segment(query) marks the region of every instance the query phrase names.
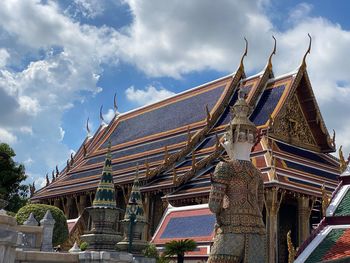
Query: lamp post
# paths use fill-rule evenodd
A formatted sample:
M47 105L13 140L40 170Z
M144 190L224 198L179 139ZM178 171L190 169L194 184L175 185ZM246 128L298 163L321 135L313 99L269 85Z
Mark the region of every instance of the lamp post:
M128 211L129 219L129 237L128 252L131 253L132 251L133 232L133 227L135 223L136 217L137 207L137 203L135 199L136 198L132 198L129 202L129 207Z

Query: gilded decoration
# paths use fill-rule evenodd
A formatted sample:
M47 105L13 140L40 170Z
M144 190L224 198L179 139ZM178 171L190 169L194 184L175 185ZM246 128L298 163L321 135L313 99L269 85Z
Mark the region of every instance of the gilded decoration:
M228 161L223 161L218 164L215 169L214 174L211 178L212 183L209 198L209 209L215 214L216 219L214 243L212 247L208 261L209 263L260 262L266 262L266 231L262 216L262 212L264 199L263 182L261 173L252 163L250 159L251 150L257 138L257 131L255 125L247 118L250 112L250 108L241 94L233 107L234 118L230 123L224 136L224 141L222 145L230 158Z
M294 262L297 251L294 246L292 242L291 235L291 230L289 230L287 234L287 238L288 254L288 263L292 263Z
M273 134L279 137L293 141L296 141L302 144L311 145L316 146L317 145L311 131L309 126L304 116L298 101L296 95L293 95L289 101L285 106L284 110L281 115L277 117L277 119L273 121Z

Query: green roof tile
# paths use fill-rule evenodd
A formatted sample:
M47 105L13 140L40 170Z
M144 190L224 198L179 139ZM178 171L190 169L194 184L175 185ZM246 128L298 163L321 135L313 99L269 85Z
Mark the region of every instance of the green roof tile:
M346 216L350 215L350 191L348 190L338 206L334 214L334 216Z
M326 253L327 253L336 242L342 235L344 233L345 229L334 229L330 231L330 232L320 244L318 245L304 263L314 263L321 262Z
M95 197L93 202L93 206L102 207L110 207L115 208L116 206L115 191L112 173L111 149L110 143L108 145L108 149L105 160L104 166L101 177L98 187L96 191Z

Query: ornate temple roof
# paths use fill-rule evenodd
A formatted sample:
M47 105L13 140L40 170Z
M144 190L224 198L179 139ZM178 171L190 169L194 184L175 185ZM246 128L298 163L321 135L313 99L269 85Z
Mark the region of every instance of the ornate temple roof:
M186 253L186 257L207 257L210 250L210 246L212 242L214 235L215 215L211 213L207 204L177 207L168 206L155 233L152 238L151 243L155 244L160 251L162 250L165 243L172 240L191 239L197 242L197 248L194 252Z
M349 248L350 242L350 165L348 165L347 169L340 177L340 182L335 192L333 193L331 201L326 211L326 215L318 226L309 237L301 246L298 252L298 256L295 262L299 263L303 262L307 263L326 262L350 262L350 252ZM342 261L335 261L337 260L344 260Z
M270 62L261 73L246 78L242 62L235 73L202 85L153 104L128 112L117 115L108 125L101 125L93 136L86 138L74 157L60 174L56 180L36 193L32 201L95 191L101 175L107 148L107 141L111 141L112 174L115 185L131 188L137 164L139 164L141 191L162 191L168 193L169 200L204 195L208 195L209 183L209 176L215 165L224 154L220 140L231 117L230 108L237 99L239 89L246 94L246 100L254 109L249 119L258 127L261 138L260 142L255 146L252 155L253 162L262 170L266 185L279 183L284 188L305 193L320 195L321 186L324 180L329 191L335 189L338 165L337 161L326 153L335 151L334 141L330 137L321 115L310 84L305 65L290 73L275 77Z

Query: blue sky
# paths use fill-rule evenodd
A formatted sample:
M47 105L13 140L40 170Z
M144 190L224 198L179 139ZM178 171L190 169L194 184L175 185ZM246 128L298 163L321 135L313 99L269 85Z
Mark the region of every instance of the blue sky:
M348 17L350 6L348 1L280 1L273 0L245 1L222 0L214 2L210 0L176 1L152 0L77 0L71 1L3 0L0 4L0 141L9 143L17 153L16 160L25 164L29 180L41 185L46 172L51 172L57 164L61 170L72 152L77 149L86 136L85 123L88 116L93 131L100 125L99 108L103 104L103 112L107 120L113 116L113 97L116 92L119 111L125 112L223 76L234 71L237 67L244 45L243 36L249 40L249 51L245 63L248 76L262 70L272 49L273 42L271 36L275 35L277 39L277 53L273 60L275 75L291 72L297 68L308 45L307 32L313 36L312 50L307 63L313 87L328 129L337 131L337 145L344 145L345 153L350 151L350 126L348 118L350 94L350 63L349 57L350 37L350 21Z

